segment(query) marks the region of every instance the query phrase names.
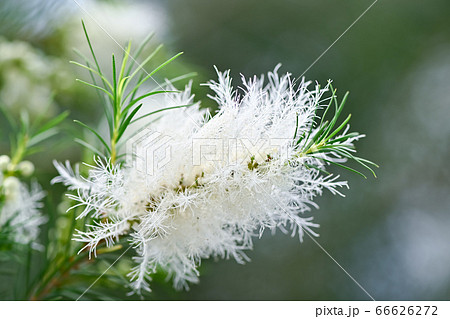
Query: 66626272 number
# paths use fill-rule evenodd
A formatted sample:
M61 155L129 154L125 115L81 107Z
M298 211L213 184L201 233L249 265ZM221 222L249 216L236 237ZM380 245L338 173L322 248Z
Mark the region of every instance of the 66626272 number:
M403 306L378 306L375 311L376 315L392 315L407 316L405 315L414 316L412 315L419 316L423 316L430 315L437 316L437 306L407 306L409 307Z

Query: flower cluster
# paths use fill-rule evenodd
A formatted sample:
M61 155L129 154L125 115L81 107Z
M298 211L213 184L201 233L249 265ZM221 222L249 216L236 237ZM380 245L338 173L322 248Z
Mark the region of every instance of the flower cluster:
M45 223L46 219L40 212L42 205L41 201L45 195L37 183L33 183L30 190L25 183L21 182L17 176L28 177L34 172L34 165L28 161L23 161L16 165L11 162L10 158L6 155L0 155L0 232L2 239L25 245L30 244L34 248L40 248L36 241L39 234L39 226Z
M344 104L339 105L330 83L322 89L318 84L309 90L311 84L303 79L297 82L288 74L278 76L278 68L268 74L268 82L262 77L242 78L243 87L240 91L233 89L229 72L218 72L218 82L211 81L206 84L216 94L211 97L220 108L214 116L200 108L198 103L184 110L168 110L148 128L143 143L132 144L134 155L148 154L152 157L120 163L97 157L87 177L81 177L77 166L74 171L69 164L54 163L60 175L52 181L64 183L73 192L67 196L83 209L78 218L89 216L93 221L86 231L78 231L74 239L85 243L90 252L95 254L97 245L104 243L108 246L115 244L121 236L127 235L138 256L134 257L137 266L129 273L134 291L149 290L148 279L158 269L164 269L172 279L176 288L188 288L188 283L198 282L198 266L202 259L213 257L232 258L241 264L248 259L244 252L252 247L254 238L262 235L265 229L289 232L302 238L305 232L315 235L313 228L317 226L307 214L315 204L314 199L326 189L332 193L342 195L339 188L348 187L346 181L340 181L338 176L326 172L328 164L334 163L345 168L342 163L351 158L366 166L365 161L354 156L353 142L364 136L357 133L348 133L348 118L336 128L337 118ZM193 104L193 97L188 86L183 93L168 93L166 98L179 104ZM335 116L329 121L322 120L316 115L320 109L327 111L336 103ZM149 147L154 147L156 142L151 142L154 137L165 140L149 153ZM325 92L331 92L331 96L324 98Z
M0 99L7 102L5 105L6 109L13 114L18 114L25 110L34 117L44 114L48 117L55 114L57 107L53 100L54 91L64 89L70 86L69 74L60 60L56 58L47 56L27 43L19 41L8 41L0 36Z

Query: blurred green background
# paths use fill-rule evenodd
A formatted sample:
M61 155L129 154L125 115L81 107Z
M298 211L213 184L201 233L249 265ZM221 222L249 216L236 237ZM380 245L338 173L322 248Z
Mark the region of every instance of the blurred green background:
M317 201L321 209L311 211L320 225L318 243L377 300L420 299L450 299L450 172L448 165L450 154L450 2L446 0L380 0L310 68L311 64L374 2L370 0L228 0L106 1L2 0L0 7L0 97L2 102L17 110L47 101L53 111L70 109L72 118L89 118L92 124L100 118L101 110L96 95L74 83L79 71L67 63L72 58L71 47L86 50L79 21L85 19L95 44L108 64L112 51L121 52L105 31L121 44L131 37L137 42L151 32L156 32L156 42L164 43L168 54L184 51L185 55L167 72L177 74L197 70L195 90L198 99L205 99L208 92L197 84L215 77L213 64L221 70L230 69L237 86L240 72L248 76L267 72L282 62L282 71L305 77L323 84L332 78L341 98L348 89L350 96L344 112L352 114L352 128L368 136L357 144L361 156L379 164L378 177L365 180L358 176L341 172L351 185L344 199L326 193ZM302 244L297 239L278 233L274 237L267 232L248 254L252 261L243 267L232 261L203 261L199 285L192 285L190 292L177 292L156 284L153 299L223 300L368 300L368 296L307 236ZM44 185L55 173L50 160L80 160L80 149L52 145L49 152L34 159L42 169L41 176ZM14 60L14 56L40 60L35 65L27 66ZM69 122L65 135L75 130ZM40 62L45 72L36 71ZM214 104L205 100L205 107Z

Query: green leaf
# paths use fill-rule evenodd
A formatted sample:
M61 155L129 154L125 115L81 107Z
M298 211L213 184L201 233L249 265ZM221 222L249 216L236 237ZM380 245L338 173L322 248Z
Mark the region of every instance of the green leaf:
M82 64L75 61L70 61L69 63L76 65L96 74L101 78L104 85L105 91L107 87L112 91L113 91L113 86L109 82L103 75L99 73L95 70L88 66L86 66Z
M73 50L79 57L83 59L86 64L86 66L90 67L90 64L92 64L92 61L88 60L90 59L86 57L82 52L75 48ZM91 72L93 71L88 71Z
M329 109L330 109L331 105L336 97L335 95L336 93L336 89L333 89L333 87L330 81L329 82L330 90L332 91L332 95L331 95L329 103L326 108L321 118L321 121L319 125L317 126L320 127L322 125L323 121L325 118L327 114Z
M116 70L115 57L113 53L112 55L112 62L113 80L113 91L114 101L116 101L118 97L117 92L117 79ZM114 103L117 104L119 103Z
M57 134L58 132L59 131L55 128L50 128L43 132L34 136L28 141L27 146L27 147L31 147Z
M141 80L141 81L136 84L133 90L127 95L125 99L127 99L133 92L137 91L139 87L149 79L156 73L161 69L174 60L182 54L184 53L182 51L171 58L167 60L161 64L151 72L147 74L148 75Z
M118 142L126 129L129 125L133 118L140 109L142 106L142 104L140 104L140 105L133 109L126 119L120 124L119 131L117 139Z
M129 41L126 49L124 52L124 56L123 54L121 69L119 75L119 79L127 78L127 75L124 74L126 65L130 56L131 48L131 41Z
M353 156L352 154L344 150L337 150L338 153L354 160L367 169L373 174L375 178L377 177L375 173L372 168L371 168L364 162L369 162L369 163L378 167L376 164L358 157Z
M152 92L145 94L133 100L123 109L122 113L127 114L128 110L134 105L138 102L147 97L158 94L169 93L178 93L181 91L152 91Z
M98 74L101 78L105 88L107 88L106 87L108 83L110 87L111 85L106 80L102 74L102 72L98 62L93 48L84 22L82 19L82 25L85 35L91 54L93 57L95 64L97 68Z
M124 100L125 100L129 99L130 101L134 99L136 95L138 90L133 91L135 92L130 92L132 93L131 96L129 96L130 94L127 95ZM144 77L145 77L145 73L141 73L141 74L138 79L137 83L141 82Z
M347 99L349 92L346 92L346 93L339 106L337 106L337 99L335 99L335 101L337 108L336 112L332 120L331 121L329 126L327 130L324 134L325 137L330 133L337 121L342 111Z
M351 138L355 138L360 135L358 132L352 132L345 135L335 139L330 140L329 143L329 144L333 144L339 142L345 141Z
M112 94L108 91L103 88L98 86L82 80L80 79L76 79L76 81L86 85L97 89L103 92L108 95L111 99L112 100L114 100L114 98Z
M87 125L78 120L74 120L74 122L79 124L87 129L93 133L100 141L105 147L110 154L111 151L109 147L102 137L93 129Z
M76 138L75 137L74 141L79 144L93 152L95 154L103 157L104 155L103 153L93 146L88 143L83 141L83 140Z
M319 140L319 135L320 137L323 131L326 130L326 129L328 125L328 121L326 121L322 126L315 134L308 144L302 148L303 150L303 152L308 152L313 145ZM305 145L307 143L310 135L310 133L309 133L305 141Z
M375 167L379 167L376 164L369 161L355 156L346 150L345 149L344 147L340 147L338 148L334 148L330 150L346 158L352 159L354 160L367 169L373 174L376 179L376 175L372 168L365 164L365 162L375 166Z
M102 105L108 122L110 134L113 130L112 118L112 114L109 108L109 104L111 100L111 97L109 101L105 95L101 95L99 91L97 89L96 92L98 96L102 102ZM91 68L89 59L82 54L82 53L75 49L74 48L75 53L85 60L86 66L89 68ZM93 84L96 86L98 86L93 72L90 70L88 70Z
M144 48L150 40L154 35L154 33L150 33L142 42L139 46L134 55L134 61L139 58L140 55ZM130 64L125 74L126 75L128 76L130 74L133 64Z
M354 169L344 165L343 164L328 160L328 159L312 156L310 156L317 159L322 160L326 162L340 167L358 174L366 179L368 178L362 173Z
M48 130L58 125L67 118L70 112L68 111L64 111L64 112L60 114L46 123L42 126L40 128L35 136Z
M191 72L186 74L170 79L169 82L171 83L175 83L179 81L180 81L193 77L197 76L199 74L196 72Z
M326 136L325 142L326 142L336 135L336 134L340 132L349 121L351 117L351 114L348 115L348 116L340 126L332 133L327 137Z
M296 122L294 135L293 139L295 140L297 135L298 127L299 114L297 112L296 115Z
M141 63L138 66L133 72L130 76L130 79L134 78L134 77L154 56L160 51L163 46L162 44L161 44Z

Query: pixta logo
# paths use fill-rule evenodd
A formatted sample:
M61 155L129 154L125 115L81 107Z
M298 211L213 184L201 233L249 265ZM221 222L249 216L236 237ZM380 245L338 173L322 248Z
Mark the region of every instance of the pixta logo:
M281 159L288 159L288 145L290 140L283 138L262 138L258 139L240 138L195 138L192 142L192 163L195 167L207 164L219 163L232 166L242 164L251 157L259 159L266 160L268 156L276 156Z
M154 175L157 171L161 169L170 162L172 153L170 142L171 141L171 137L156 131L146 128L136 134L126 142L126 159L127 165L133 167L138 170L138 171L147 175Z

